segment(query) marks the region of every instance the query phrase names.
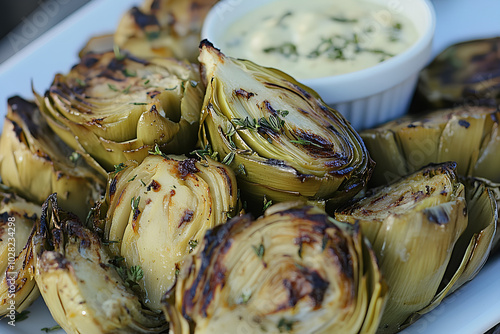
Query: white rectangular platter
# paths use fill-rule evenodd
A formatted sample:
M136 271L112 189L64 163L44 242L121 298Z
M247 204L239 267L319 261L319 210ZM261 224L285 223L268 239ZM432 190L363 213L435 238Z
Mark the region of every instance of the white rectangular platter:
M13 95L20 95L28 99L32 98L31 87L32 80L37 91L44 92L49 86L56 72L65 73L78 61L77 53L91 36L113 32L117 25L122 14L131 6L139 4L141 0L93 0L0 66L0 126L6 112L7 98ZM402 332L406 334L432 334L451 333L460 334L483 333L500 322L500 256L498 252L489 259L486 265L476 278L449 297L436 309ZM433 51L434 55L452 43L477 38L500 36L500 20L497 15L500 11L500 0L434 0L437 17L437 28ZM42 299L38 299L29 309L30 313L27 320L17 322L15 327L9 326L6 319L0 320L0 333L10 334L19 333L41 333L42 328L56 325ZM64 333L60 330L51 333Z

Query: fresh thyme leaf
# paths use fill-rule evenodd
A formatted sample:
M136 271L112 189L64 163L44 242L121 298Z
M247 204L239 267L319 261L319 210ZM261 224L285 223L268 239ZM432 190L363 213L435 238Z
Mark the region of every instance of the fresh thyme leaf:
M158 145L159 144L155 144L154 150L152 151L147 152L152 155L157 155L161 156L166 157L166 156L160 149Z
M114 169L115 167L114 173L115 175L120 172L127 167L124 163L121 163L117 165L114 165Z
M296 45L290 42L286 42L280 46L264 48L262 52L269 53L277 53L282 55L287 58L293 57L297 57L299 55L297 49Z
M165 88L166 91L170 91L175 90L178 86L177 85L172 88Z
M244 165L243 164L239 164L237 170L237 174L238 174L242 175L247 176L247 173Z
M218 152L214 152L210 144L207 144L204 149L195 150L190 153L196 155L202 159L207 155L211 158L215 160L217 159Z
M124 69L123 72L126 77L136 77L137 75L138 74L127 69Z
M134 213L138 208L140 201L140 196L136 197L138 198L133 197L131 200L131 204L132 210Z
M113 84L109 84L110 83L106 84L109 86L107 87L113 91L116 91L117 93L118 89Z
M279 321L277 326L280 332L280 333L285 332L289 332L293 330L293 326L295 322L296 321L285 319L286 318L281 318Z
M78 85L82 87L85 87L86 85L86 83L82 80L80 78L76 78L75 80Z
M138 175L134 175L133 178L132 178L126 182L131 182L135 180L137 176Z
M136 283L143 278L144 274L144 273L141 267L139 266L131 266L128 272L128 280L132 282Z
M76 163L81 156L80 154L76 152L72 152L70 156L69 155L69 160L74 163Z
M262 243L258 246L252 245L252 247L255 253L258 257L258 258L262 260L264 255L265 251L264 245Z
M191 240L188 242L189 248L189 253L192 253L197 246L198 245L198 241L196 240Z
M264 117L259 118L259 125L272 129L275 132L280 132L280 131L283 127L285 123L278 115L270 115L268 120Z
M41 329L41 331L45 331L45 333L47 333L58 330L62 329L63 328L59 325L55 325L55 326L49 328L47 327Z
M130 104L137 105L147 105L147 103L144 103L134 102Z
M246 119L236 118L234 118L230 120L234 123L233 124L239 127L238 130L242 129L246 129L255 130L260 126L257 121L256 119L250 119L248 116L244 118Z
M24 310L23 312L19 313L16 314L15 319L18 322L28 319L28 315L30 312L31 311Z
M356 23L359 21L356 19L351 19L343 17L330 17L331 20L342 23Z
M131 86L131 84L127 86L122 92L122 93L127 94L129 93Z
M280 116L285 117L289 114L289 111L287 110L277 110L277 112Z
M148 78L144 83L144 85L147 85L150 81Z
M233 161L235 156L235 153L232 151L228 153L222 161L222 164L230 165Z
M114 45L113 48L114 53L115 57L118 61L120 61L126 58L126 54L122 53L117 45Z
M145 182L141 179L140 181L144 187L145 186L146 186Z
M267 200L267 198L264 194L263 202L264 206L263 204L263 211L267 210L272 204L273 203L272 200Z

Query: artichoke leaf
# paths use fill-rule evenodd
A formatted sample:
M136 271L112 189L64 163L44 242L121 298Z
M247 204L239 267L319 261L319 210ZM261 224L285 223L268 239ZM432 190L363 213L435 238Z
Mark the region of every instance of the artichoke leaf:
M110 248L114 255L123 257L129 266L140 265L144 271L144 278L139 284L145 304L153 310L161 309L160 300L164 293L170 289L176 278L178 270L186 255L192 251L207 229L223 223L231 216L236 215L238 194L234 173L226 166L207 158L201 162L180 156L167 156L150 154L141 164L131 161L123 165L123 169L113 175L110 179L106 195L104 236L106 240L113 240Z
M361 136L370 150L370 154L379 165L374 170L373 176L369 183L374 186L379 186L415 171L430 163L440 163L448 161L456 161L459 175L487 178L495 182L500 181L500 177L496 167L500 163L498 151L500 147L500 137L498 133L498 126L500 115L497 109L486 107L459 107L452 109L447 109L436 111L423 115L410 115L373 129L362 131ZM390 158L394 154L398 158Z
M242 189L253 201L260 202L268 187L282 194L271 192L269 197L273 200L319 200L328 197L332 203L340 202L353 196L365 185L373 167L373 163L362 141L357 134L340 114L326 105L315 92L299 83L281 71L262 67L252 62L227 57L207 41L202 41L199 60L202 65L203 79L207 87L202 113L201 141L206 147L209 143L221 158L233 155L230 165L236 172L242 165L246 172L244 176L238 174L238 180L249 184Z
M203 21L210 8L218 1L216 0L162 0L158 1L146 0L138 7L131 8L121 19L114 36L114 41L117 46L130 52L136 56L143 58L168 57L174 57L195 62L198 55L197 45L200 39L201 29Z
M467 251L462 247L462 240L466 242L465 247L474 240L475 244L477 236L465 233L468 227L468 217L477 211L467 212L466 192L463 184L458 181L455 163L450 162L429 166L389 185L371 190L366 197L346 208L339 210L335 213L335 219L352 223L359 222L363 233L371 243L378 258L382 271L390 288L387 305L379 329L381 333L393 333L407 325L406 320L417 312L421 312L432 303L438 304L441 299L435 298L440 292L441 286L447 283L457 271L455 282L465 279L465 272L474 272L480 268L485 255L485 249L478 250L472 261L471 250ZM455 261L461 262L464 256L470 268L461 267L457 268ZM489 227L486 233L490 240L485 243L491 245L491 231ZM491 224L491 217L487 217L487 224ZM459 256L452 259L452 253Z
M0 192L0 199L0 288L0 316L9 316L12 305L15 305L15 311L20 313L33 303L39 296L39 292L34 277L34 262L31 241L31 234L35 221L40 218L41 210L40 206L26 201L22 198L12 193Z
M189 257L182 268L174 288L165 295L164 307L174 333L232 333L236 330L254 333L279 333L289 331L300 333L375 333L385 301L387 289L379 270L375 256L368 243L364 241L357 227L340 223L329 217L320 208L304 205L301 201L280 203L267 209L264 215L255 220L248 215L238 216L224 224L207 231L196 252Z
M108 255L97 235L83 226L75 215L59 210L56 197L53 193L42 206L42 215L33 232L32 242L35 255L35 278L43 298L53 317L67 333L163 333L169 330L162 314L154 313L143 308L137 296L125 286L125 282L116 269L112 257Z
M8 100L9 109L4 124L0 145L0 174L5 184L24 197L40 205L51 193L58 192L61 206L68 210L72 210L82 218L86 216L89 209L99 199L105 187L104 179L95 173L94 169L85 162L80 153L74 151L63 142L50 128L35 104L16 96Z
M80 60L66 75L57 74L51 86L43 98L36 94L39 107L53 131L75 150L80 150L86 153L86 157L91 156L105 171L111 171L113 166L130 159L140 161L158 144L160 148L176 154L187 153L195 146L204 87L200 82L199 71L193 65L172 59L139 59L125 53L118 55L112 52L86 54ZM178 135L183 140L176 140ZM190 102L184 102L188 98Z

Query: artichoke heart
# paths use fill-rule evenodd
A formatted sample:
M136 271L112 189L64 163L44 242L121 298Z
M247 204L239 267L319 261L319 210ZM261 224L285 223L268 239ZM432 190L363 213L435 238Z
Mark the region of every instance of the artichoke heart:
M143 308L137 296L125 286L125 282L116 267L116 260L109 256L97 235L83 226L75 215L58 209L56 195L52 194L42 206L42 216L34 231L32 242L35 255L35 278L43 298L53 317L67 333L168 333L168 325L161 313L155 313Z
M449 47L434 59L420 74L415 103L420 108L430 109L447 108L462 105L472 106L485 105L496 107L500 102L500 74L497 70L500 66L500 37L484 39L463 42Z
M226 57L206 40L201 42L201 53L199 58L207 88L202 114L201 138L205 145L209 144L238 173L238 181L243 191L255 201L261 201L264 195L275 201L298 200L323 200L328 197L332 203L340 202L355 195L366 183L372 171L373 163L360 137L345 119L336 111L326 105L314 91L302 85L286 74L276 69L262 67L252 62Z
M488 257L496 227L496 204L491 193L478 185L465 187L456 177L456 165L453 161L441 164L431 165L388 186L374 189L364 198L356 203L335 213L335 219L352 223L359 222L362 232L372 244L389 287L389 294L387 306L382 317L380 333L393 333L414 321L418 316L431 310L438 305L444 297L475 276Z
M375 333L384 306L387 288L379 271L376 258L368 243L363 239L358 227L336 221L319 208L305 205L299 202L283 202L268 208L264 216L252 221L250 215L239 216L207 232L197 251L187 259L174 288L165 295L164 307L174 333L185 334L215 333L226 334L238 332L245 333Z
M35 104L16 96L8 99L8 113L4 121L3 131L0 140L0 175L4 183L17 193L32 201L41 205L51 193L57 192L62 207L75 213L83 219L95 202L99 200L105 188L105 179L96 173L85 161L80 154L68 147L49 127Z
M111 178L106 196L107 210L105 221L105 238L110 241L110 248L115 255L123 257L129 266L140 265L144 272L144 278L139 284L143 294L145 305L154 310L161 310L161 297L173 284L181 264L186 256L193 251L207 229L223 223L231 216L235 214L238 194L234 173L226 166L207 158L206 162L198 162L194 159L156 155L150 155L140 164L130 162Z
M0 311L0 316L5 316L12 318L14 311L21 312L27 308L40 295L34 277L34 262L31 241L31 234L36 220L39 219L41 212L41 207L35 204L26 201L20 197L11 193L0 192Z
M196 143L202 100L204 89L200 83L199 72L193 65L171 59L159 59L142 60L123 53L106 52L99 54L91 53L83 56L80 61L67 75L57 74L48 92L42 97L36 94L40 109L45 116L50 127L74 150L84 152L84 158L107 171L111 171L114 166L129 159L138 161L142 161L156 144L166 152L177 154L190 152Z
M174 57L180 59L186 59L195 63L198 55L198 47L203 21L209 10L218 0L144 0L140 7L133 7L122 17L114 36L115 44L141 58L162 57Z
M424 115L412 115L388 123L378 128L363 131L361 135L371 155L377 164L370 182L374 185L382 185L414 172L430 163L439 163L449 161L457 161L457 170L460 175L482 177L500 183L500 175L497 168L500 163L500 113L496 108L482 107L456 107L458 108L441 110Z

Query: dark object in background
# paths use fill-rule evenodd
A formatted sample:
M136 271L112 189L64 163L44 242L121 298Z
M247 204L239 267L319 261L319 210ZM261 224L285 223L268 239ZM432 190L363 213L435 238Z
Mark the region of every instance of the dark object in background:
M21 1L2 1L2 9L0 12L0 38L4 37L14 28L27 16L33 12L38 6L47 1L35 0L25 0Z
M464 42L449 47L434 59L432 63L421 72L416 93L411 108L411 112L417 112L462 106L463 107L483 106L496 107L500 104L500 37L485 39Z

